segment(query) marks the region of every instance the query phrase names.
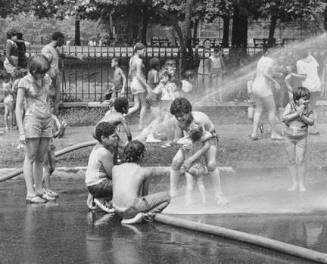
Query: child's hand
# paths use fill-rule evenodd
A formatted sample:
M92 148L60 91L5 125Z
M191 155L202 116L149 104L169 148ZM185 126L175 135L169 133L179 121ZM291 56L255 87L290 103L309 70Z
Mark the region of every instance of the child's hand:
M292 76L293 75L289 74L285 77L285 81L289 81L291 78Z
M279 83L277 82L276 81L274 85L276 90L280 90L281 87Z
M302 115L303 112L305 108L305 106L306 105L302 104L298 106L296 106L296 110L298 114L298 115Z
M25 134L20 134L19 138L19 142L22 144L26 144L26 141Z
M188 171L192 164L191 160L187 159L183 162L183 163L181 167L182 168L186 170L184 171Z

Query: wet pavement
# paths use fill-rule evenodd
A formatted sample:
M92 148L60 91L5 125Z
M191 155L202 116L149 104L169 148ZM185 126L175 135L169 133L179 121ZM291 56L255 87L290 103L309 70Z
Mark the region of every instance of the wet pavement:
M44 205L30 205L25 203L25 186L23 180L17 180L0 183L0 257L1 263L168 263L309 263L295 258L271 251L225 239L184 230L156 223L149 223L131 226L122 226L118 218L98 212L94 213L88 211L85 204L87 192L82 179L55 179L52 184L60 193L60 198L55 202L48 203ZM316 212L308 214L285 214L263 215L259 214L237 215L178 215L181 217L210 224L219 225L243 231L326 252L327 238L326 214ZM158 182L150 188L157 190L167 188L166 183Z

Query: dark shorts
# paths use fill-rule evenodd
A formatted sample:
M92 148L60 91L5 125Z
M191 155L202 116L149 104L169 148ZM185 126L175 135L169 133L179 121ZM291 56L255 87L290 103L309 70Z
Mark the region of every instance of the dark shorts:
M95 198L107 198L110 200L112 199L113 191L112 185L112 181L109 179L104 179L101 183L89 186L87 186L89 193Z

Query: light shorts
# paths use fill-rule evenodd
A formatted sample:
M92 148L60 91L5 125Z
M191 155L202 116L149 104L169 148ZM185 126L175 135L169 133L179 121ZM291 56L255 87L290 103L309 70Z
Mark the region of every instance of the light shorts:
M24 119L24 129L25 137L26 139L31 138L51 138L53 137L52 130L52 119L51 117L42 119L27 115Z
M286 136L287 144L288 147L291 147L295 146L299 148L306 149L307 141L307 136L297 138L293 138L289 137Z
M137 79L138 78L134 77L130 84L131 91L133 95L141 93L145 93L146 91L143 86Z

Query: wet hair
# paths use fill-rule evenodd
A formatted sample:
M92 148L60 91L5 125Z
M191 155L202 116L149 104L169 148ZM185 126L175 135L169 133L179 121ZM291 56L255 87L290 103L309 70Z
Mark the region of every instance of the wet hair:
M144 144L137 140L132 140L134 141L129 142L124 149L123 154L123 158L124 162L138 162L143 158L143 154L144 156L146 150Z
M125 97L119 97L117 98L116 98L113 104L115 110L120 113L126 113L126 112L128 109L129 103L127 98Z
M194 122L192 122L189 127L189 131L188 132L190 137L192 141L196 141L200 139L202 137L203 133L203 127L198 124Z
M111 61L114 61L118 64L116 65L120 65L120 61L119 58L115 57L111 59L113 60Z
M18 32L16 29L12 29L8 30L6 34L7 38L7 39L11 39L13 36L17 36Z
M174 115L182 113L186 114L191 112L192 110L192 106L190 102L185 98L183 97L179 97L181 98L176 98L171 104L170 108L170 112L173 116Z
M159 74L159 80L161 80L165 77L168 77L169 79L170 75L169 72L166 70L164 69L160 71Z
M58 31L56 33L55 31L52 35L52 40L57 41L60 39L64 39L65 37L63 33Z
M293 99L294 101L298 101L299 99L305 97L303 98L310 99L311 95L310 91L305 87L299 87L293 90Z
M37 55L33 55L29 60L28 65L29 72L33 75L37 74L38 73L43 74L47 72L50 68L50 64L48 60L44 55L38 54Z
M102 142L101 140L101 136L107 137L115 133L116 129L116 126L114 124L107 122L100 122L100 123L96 125L95 132L93 136L94 138L100 142Z
M150 59L149 63L149 67L150 69L154 69L158 70L160 67L160 61L158 57L154 57Z

